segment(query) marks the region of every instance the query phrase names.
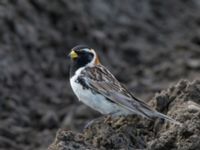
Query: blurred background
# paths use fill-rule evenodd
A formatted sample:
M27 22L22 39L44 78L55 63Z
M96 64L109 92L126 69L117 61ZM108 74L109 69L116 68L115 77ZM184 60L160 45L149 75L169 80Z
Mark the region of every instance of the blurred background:
M1 0L0 3L0 150L43 150L51 143L55 136L56 131L60 128L64 128L76 131L81 131L85 123L100 114L93 111L86 106L79 102L72 92L69 83L69 61L66 57L72 47L78 44L86 44L92 47L99 53L102 63L109 68L114 75L122 82L138 97L146 101L150 99L158 92L168 87L181 79L193 80L199 78L200 74L200 0L194 0L123 0L108 1L106 0L58 0Z

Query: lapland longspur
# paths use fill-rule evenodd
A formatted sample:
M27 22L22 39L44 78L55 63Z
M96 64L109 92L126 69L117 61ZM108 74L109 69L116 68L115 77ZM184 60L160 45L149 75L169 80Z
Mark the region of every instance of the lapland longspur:
M176 124L180 124L179 122L166 115L163 114L155 110L142 101L133 96L133 94L126 89L115 77L108 69L101 64L95 51L87 46L81 45L74 47L71 51L69 55L71 59L70 68L70 83L73 90L78 99L90 107L103 114L109 114L113 116L123 115L136 114L147 118L151 118L156 117L164 119Z

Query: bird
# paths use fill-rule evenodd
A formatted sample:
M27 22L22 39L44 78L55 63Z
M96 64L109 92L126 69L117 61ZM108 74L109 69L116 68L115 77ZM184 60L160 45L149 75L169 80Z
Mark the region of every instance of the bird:
M125 116L133 114L139 115L139 116L150 119L154 118L158 118L166 120L175 124L181 125L181 123L164 114L159 112L152 108L147 104L143 101L135 97L123 84L119 82L113 74L104 66L100 62L98 55L95 50L90 47L86 45L78 45L73 47L68 55L70 59L70 84L73 91L76 96L77 96L78 100L104 115L119 116Z

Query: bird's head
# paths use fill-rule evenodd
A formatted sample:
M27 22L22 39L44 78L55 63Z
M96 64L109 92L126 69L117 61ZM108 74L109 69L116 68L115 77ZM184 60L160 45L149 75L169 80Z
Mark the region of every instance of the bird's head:
M98 57L96 53L93 49L88 47L88 46L83 45L80 45L73 47L70 53L69 54L70 59L71 59L70 65L71 71L69 71L74 73L77 70L82 67L93 66L99 64L100 64Z

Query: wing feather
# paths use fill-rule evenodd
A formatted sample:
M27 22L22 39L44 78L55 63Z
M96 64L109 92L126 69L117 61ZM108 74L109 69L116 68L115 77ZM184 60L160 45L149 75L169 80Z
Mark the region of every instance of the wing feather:
M144 102L137 99L123 86L119 82L106 68L101 65L98 65L94 67L89 67L82 71L80 76L79 77L83 79L89 88L90 87L95 92L100 93L106 97L108 99L113 102L130 111L137 114L141 115L145 117L150 118L155 111L155 110L152 109L145 103Z

